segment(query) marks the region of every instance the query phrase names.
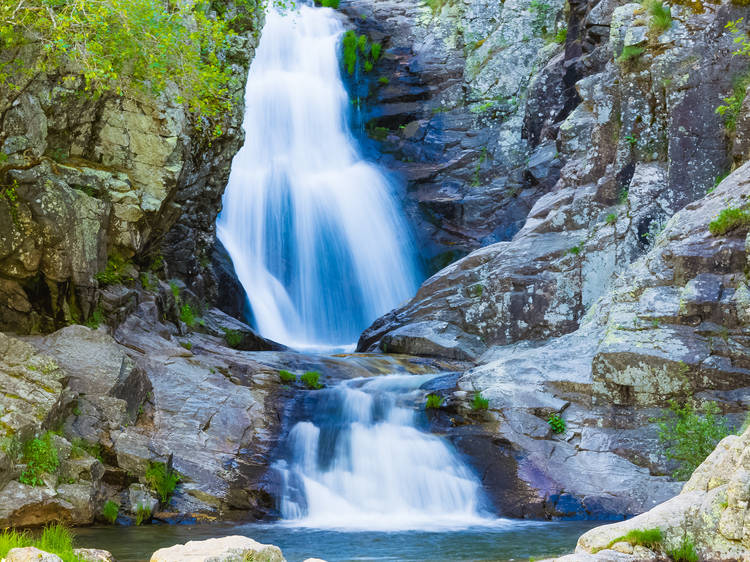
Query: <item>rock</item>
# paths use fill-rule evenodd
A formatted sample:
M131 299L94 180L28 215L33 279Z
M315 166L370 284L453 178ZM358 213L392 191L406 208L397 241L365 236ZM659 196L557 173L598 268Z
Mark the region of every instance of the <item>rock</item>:
M149 514L155 513L159 505L159 501L151 490L142 484L131 484L128 490L127 498L128 500L128 508L131 514L135 515L139 512L137 511L145 509Z
M88 548L81 548L73 550L74 554L80 558L84 562L116 562L116 560L111 553L105 550Z
M455 326L445 322L423 322L408 325L388 333L381 341L380 345L382 349L392 353L398 353L418 355L443 357L460 360L476 361L487 348L480 338L467 334Z
M34 547L27 547L23 548L14 548L9 551L5 558L5 562L63 562L61 558L57 555L45 552Z
M239 562L246 559L251 558L260 562L285 562L281 550L276 546L262 544L244 536L230 536L221 538L198 541L189 541L188 543L158 550L151 557L151 562Z
M232 317L218 309L214 308L205 312L202 317L203 323L200 328L210 334L224 339L231 348L253 351L281 351L287 347L262 337L246 324ZM230 337L233 341L229 341Z
M580 537L575 551L589 553L634 529L660 528L663 536L662 547L665 552L678 548L686 536L693 544L700 560L713 560L746 559L750 554L750 539L742 522L747 520L750 495L750 427L741 435L732 435L722 440L711 455L698 467L679 495L632 519L592 529Z

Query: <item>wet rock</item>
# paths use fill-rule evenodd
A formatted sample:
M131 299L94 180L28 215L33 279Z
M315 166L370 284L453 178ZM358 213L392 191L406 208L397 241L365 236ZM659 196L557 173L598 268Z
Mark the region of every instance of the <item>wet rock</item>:
M460 360L476 361L486 348L480 338L467 334L455 326L445 322L422 322L408 325L388 333L382 340L380 344L381 348L391 353L398 353L429 356L437 356Z
M262 337L246 324L232 317L218 309L210 309L202 315L203 324L199 327L211 335L225 339L230 347L237 349L249 351L281 351L287 347Z
M151 562L230 562L249 558L262 562L285 562L281 550L276 546L262 544L244 536L230 536L221 538L201 541L189 541L188 543L158 550L150 558Z

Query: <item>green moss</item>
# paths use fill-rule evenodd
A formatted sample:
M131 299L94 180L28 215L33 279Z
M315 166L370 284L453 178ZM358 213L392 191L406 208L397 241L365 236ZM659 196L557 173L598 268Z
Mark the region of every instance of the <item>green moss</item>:
M180 313L180 320L186 324L187 326L191 328L195 326L197 322L197 319L195 314L191 307L187 302L181 306Z
M168 467L165 463L155 462L151 462L146 472L145 477L146 482L156 491L162 503L167 504L177 485L181 478L178 473Z
M712 235L717 236L725 235L729 232L740 228L745 229L750 227L750 212L746 209L734 208L730 207L721 211L717 217L709 223L709 230Z
M316 4L320 5L323 7L327 7L335 9L339 9L340 0L315 0Z
M320 373L316 371L308 371L300 376L300 380L309 388L315 390L323 388L323 384L319 383Z
M92 312L89 318L86 322L86 326L92 329L97 329L104 321L104 317L103 310L101 306L97 306Z
M386 76L382 76L378 78L378 82L381 84L386 85L388 85L390 82L389 78L385 77Z
M297 376L289 371L287 370L279 370L278 374L282 382L285 384L296 382Z
M425 409L437 409L443 406L444 402L444 397L434 394L428 394L427 399L425 405Z

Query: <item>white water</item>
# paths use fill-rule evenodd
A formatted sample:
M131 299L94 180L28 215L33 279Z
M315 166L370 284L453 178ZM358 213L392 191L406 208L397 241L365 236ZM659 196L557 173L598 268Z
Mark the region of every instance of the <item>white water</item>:
M282 517L290 524L307 527L380 530L435 529L453 529L481 525L498 524L499 520L485 516L480 509L481 488L479 481L446 441L417 428L417 417L425 392L417 389L434 375L392 375L377 378L346 381L334 388L313 393L312 420L297 423L289 433L287 459L274 464L282 476L283 486L281 504Z
M413 245L384 174L361 157L348 126L349 99L340 75L338 56L343 27L333 9L304 6L284 14L270 9L246 87L245 144L235 157L218 224L218 236L231 256L239 278L248 296L256 326L262 335L296 348L345 346L351 344L369 323L415 293L417 282Z

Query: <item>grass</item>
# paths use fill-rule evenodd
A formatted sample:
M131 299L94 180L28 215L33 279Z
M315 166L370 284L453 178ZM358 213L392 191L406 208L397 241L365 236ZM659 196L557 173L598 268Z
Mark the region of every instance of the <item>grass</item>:
M41 438L34 438L28 441L23 444L23 455L22 460L26 465L26 467L19 477L19 482L32 486L40 486L44 484L42 477L44 473L55 474L59 466L59 460L57 451L51 440L51 432L47 432Z
M327 8L337 9L339 8L340 0L315 0L316 4L317 4L323 7L329 7Z
M671 11L669 6L665 6L661 0L644 0L641 5L647 10L651 17L649 23L649 27L651 31L658 33L665 31L671 28L672 24Z
M296 382L298 376L287 370L279 370L278 374L282 382L285 384Z
M611 540L606 546L600 549L591 550L593 555L600 550L608 549L618 542L626 542L634 546L643 546L652 550L659 547L663 538L662 531L658 528L650 529L634 529L623 535Z
M750 227L750 212L745 209L729 207L721 211L717 217L709 223L709 230L712 235L716 236L720 236L739 228L746 228Z
M35 539L30 533L17 531L13 529L6 529L0 533L0 559L4 559L11 549L33 546L41 550L58 555L65 562L79 562L80 558L73 553L74 544L72 532L58 522L45 527L39 537Z
M190 349L191 351L193 346L192 342L186 341L180 341L179 344L181 346L185 349L190 351Z
M614 225L617 221L617 217L616 213L610 213L606 216L605 220L606 224L610 225Z
M180 320L185 323L188 327L193 328L198 321L194 311L188 303L186 303L181 306L180 313Z
M102 516L111 524L115 523L119 513L119 504L109 499L104 505L102 511Z
M162 503L167 504L177 485L181 478L178 473L173 470L163 463L157 462L151 462L146 472L145 477L146 481L157 493Z
M300 380L309 388L315 390L323 388L323 384L319 383L320 373L316 371L308 371L300 376Z
M443 406L444 402L444 397L434 394L428 394L427 399L425 405L425 409L437 409Z
M560 434L566 432L566 423L564 419L557 413L553 413L548 418L547 422L552 430L554 434Z
M675 562L698 562L699 558L693 541L685 534L679 546L673 549L668 550L667 553L671 560Z
M135 522L136 526L140 526L143 522L147 521L151 518L152 514L151 509L147 506L141 505L143 504L138 504L136 510L136 518Z
M489 399L483 397L480 392L476 392L474 396L472 402L472 409L476 411L487 410L489 406Z
M242 331L231 329L223 329L226 343L231 347L234 348L238 347L242 342L244 338Z
M620 62L627 62L634 61L640 57L645 51L645 48L631 45L624 47L620 55L617 60Z

